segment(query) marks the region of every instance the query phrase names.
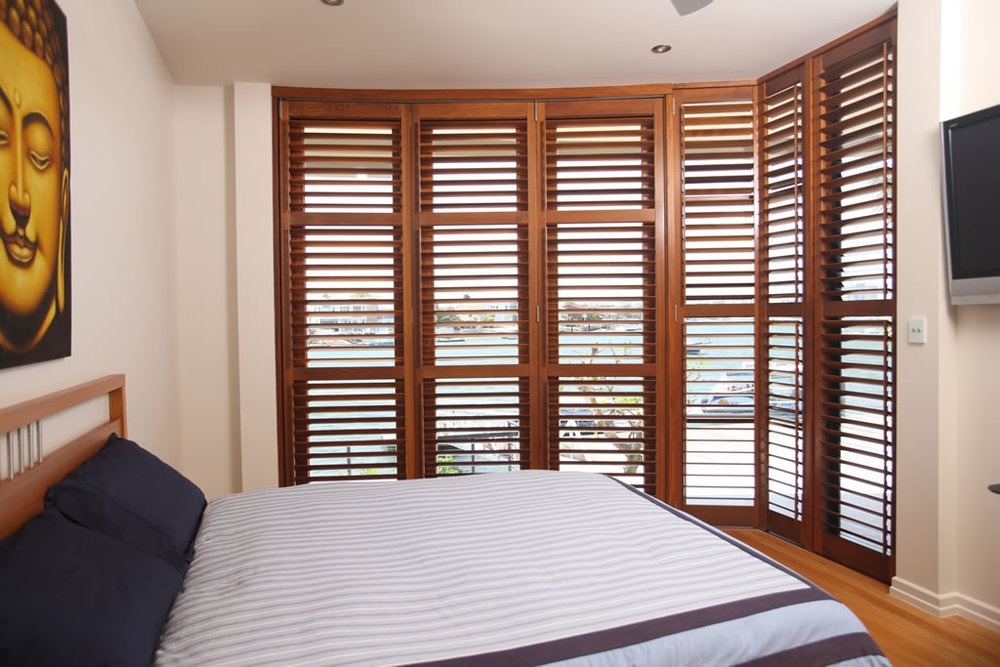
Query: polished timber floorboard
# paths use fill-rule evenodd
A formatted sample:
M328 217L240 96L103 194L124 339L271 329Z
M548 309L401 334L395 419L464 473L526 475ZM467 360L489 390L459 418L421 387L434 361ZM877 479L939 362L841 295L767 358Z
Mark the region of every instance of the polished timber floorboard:
M948 667L1000 666L1000 635L970 620L956 616L938 618L889 595L888 586L795 546L781 539L758 530L731 529L727 532L809 579L850 607L862 621L894 666L901 667L926 665Z

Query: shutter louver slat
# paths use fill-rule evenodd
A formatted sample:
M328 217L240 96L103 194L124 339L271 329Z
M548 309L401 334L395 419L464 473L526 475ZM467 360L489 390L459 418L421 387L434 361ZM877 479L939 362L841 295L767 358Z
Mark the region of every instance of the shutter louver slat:
M754 142L752 101L741 103L686 103L681 106L682 180L684 261L684 294L686 303L751 303L754 298L755 253L754 206ZM731 278L719 281L720 273Z
M398 225L371 225L346 223L336 226L297 226L290 231L290 250L293 268L297 269L290 292L290 308L296 322L292 335L292 357L297 366L312 367L396 366L401 353L399 320L402 309L402 272L399 263L401 230ZM347 255L329 251L349 243L355 244L358 253Z
M858 155L881 155L884 150L883 142L885 138L879 127L878 132L873 127L871 138L848 145L839 138L830 140L825 152L826 162L832 166L822 169L818 172L823 175L836 174L843 171L842 161L852 159L856 160Z
M293 384L293 439L296 444L293 455L294 483L314 482L330 479L357 479L402 478L405 468L405 447L402 426L402 382L398 380L365 380L319 381L306 380Z
M764 169L762 175L761 199L764 275L764 287L768 303L801 303L804 296L804 217L802 87L800 83L796 84L767 97L762 104L762 123L764 130L761 140L764 158Z
M824 72L822 76L829 83L822 89L831 96L821 98L823 147L821 154L821 217L822 221L821 252L824 257L823 295L827 299L889 299L893 298L894 246L893 212L891 207L893 164L891 130L893 121L891 53L885 56L880 48L863 58ZM858 233L876 237L875 243L853 244L848 237L857 238ZM856 113L859 99L867 106L875 104L877 108L864 113ZM874 263L879 264L879 270L873 273L864 267Z
M820 417L826 505L823 521L827 529L879 553L890 554L892 549L891 528L893 522L892 493L894 472L893 413L893 336L891 318L842 318L823 322L824 350L837 352L836 361L824 361L821 372L824 400Z
M643 363L654 354L649 323L655 321L655 304L649 295L655 282L654 230L652 223L623 223L616 225L584 223L555 223L549 225L547 237L548 266L547 279L549 286L548 311L550 316L549 347L551 354L562 364L580 364L606 362L629 364Z
M527 416L530 404L527 379L507 378L448 379L429 380L424 383L424 425L425 449L424 474L429 477L445 475L509 471L526 467L529 459L529 433Z
M753 506L756 496L754 430L755 403L754 336L752 318L686 318L684 325L685 363L686 372L685 389L684 497L686 505Z
M893 120L892 97L892 60L879 49L860 61L825 72L822 77L829 82L823 89L836 92L836 97L823 99L821 103L825 152L821 153L822 181L821 214L822 218L821 253L826 260L823 281L824 296L828 299L890 299L894 296L893 215L891 206L893 165L891 130ZM848 237L856 237L859 233L877 237L874 243L852 243ZM866 107L875 104L877 108L858 115L856 98L863 100ZM874 132L881 141L858 142L859 137L869 138ZM865 267L875 262L882 266L874 273Z
M527 282L527 226L523 222L510 224L433 225L422 226L421 249L423 324L425 363L429 365L506 364L526 363L527 354Z
M655 186L653 179L654 133L651 117L609 119L566 119L548 120L545 131L546 203L549 210L654 209Z
M768 510L801 523L803 512L804 475L803 372L803 319L799 317L787 318L771 318L768 323L768 413L767 426Z
M309 119L290 119L289 124L289 145L288 166L290 211L295 212L398 212L401 208L400 128L398 123L328 121Z
M656 446L655 379L640 377L557 377L549 380L549 464L552 469L598 472L617 478L651 494L655 492L656 480L655 470Z
M491 120L447 121L424 120L420 124L419 136L420 172L420 205L423 212L525 211L527 207L527 121L495 121Z

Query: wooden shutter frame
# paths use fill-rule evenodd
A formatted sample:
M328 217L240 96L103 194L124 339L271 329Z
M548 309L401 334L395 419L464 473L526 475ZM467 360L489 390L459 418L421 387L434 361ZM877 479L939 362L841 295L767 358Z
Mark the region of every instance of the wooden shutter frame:
M818 290L821 252L818 224L822 199L819 168L821 131L819 75L825 67L854 58L860 53L884 43L894 44L896 32L896 13L892 12L869 23L783 67L764 76L759 80L762 100L770 93L798 79L803 83L805 112L804 125L806 167L804 171L805 201L805 249L806 253L804 314L806 347L804 358L804 401L807 406L818 406L822 391L821 366L822 358L820 340L824 315L851 315L850 305L824 303ZM861 549L825 544L820 518L822 510L820 488L823 471L817 448L821 437L822 421L817 410L812 407L806 411L804 428L806 436L804 488L803 528L800 532L802 546L842 562L888 582L894 567L894 556L882 559L872 558ZM877 305L860 302L855 314L875 315L881 313L895 319L895 306L887 310ZM782 304L772 304L770 312L783 314L788 309Z
M810 338L812 345L812 404L810 433L813 441L810 471L811 487L809 547L816 552L848 565L882 581L888 582L894 574L896 549L892 548L890 554L884 555L831 535L823 529L822 484L824 469L820 450L823 440L823 418L818 406L824 395L822 345L819 338L823 335L824 322L829 318L885 316L895 325L895 296L886 302L864 301L854 303L825 300L820 293L822 279L820 275L823 249L818 227L821 223L823 194L820 174L817 169L811 175L815 180L810 189L813 214L816 219L811 253L814 276L810 283L815 292L812 314L813 328ZM810 109L812 153L820 166L822 157L822 99L819 81L824 70L861 57L884 44L892 58L895 47L896 20L892 18L854 35L812 59ZM896 473L894 469L892 487L887 490L894 505ZM887 94L895 98L895 84ZM889 106L895 115L895 104L892 98ZM894 142L895 132L885 141ZM895 193L893 176L892 198ZM898 327L893 326L893 338ZM895 415L891 414L889 418L895 421Z
M524 102L496 102L475 103L422 103L412 105L412 133L417 146L414 152L414 188L418 193L414 202L413 225L416 291L420 293L416 313L420 322L418 340L419 357L413 363L417 395L412 398L419 403L420 476L435 476L439 471L437 445L428 441L429 435L437 433L435 406L438 398L429 394L438 386L465 379L474 384L478 380L495 376L520 385L518 405L522 407L518 416L519 460L520 467L531 467L536 455L537 428L533 423L533 393L529 385L532 373L530 364L532 341L537 335L530 316L533 278L531 260L534 250L530 227L530 200L536 167L530 149L532 106ZM521 309L518 346L520 350L518 362L514 364L462 365L441 365L434 362L435 337L425 320L428 313L427 290L434 287L426 282L426 234L434 234L434 229L452 226L469 227L484 223L488 225L512 225L523 230L526 267L519 298L528 301ZM525 122L524 145L524 176L518 180L526 191L520 194L513 211L498 212L434 210L422 184L426 183L423 136L425 127L457 128L506 123Z
M672 102L673 128L669 136L674 145L671 164L676 167L675 183L678 195L671 209L673 216L669 240L670 280L675 287L670 292L673 306L669 337L674 343L670 348L671 362L679 370L670 379L671 395L679 397L671 406L670 442L682 443L673 449L671 460L675 471L670 480L675 485L670 502L700 518L716 525L759 525L759 507L761 502L759 437L760 419L759 399L755 405L751 436L753 453L751 478L754 498L750 505L712 505L687 503L685 485L687 440L686 383L687 354L686 325L701 318L718 317L742 319L749 323L755 334L751 357L758 368L758 343L755 324L759 319L759 301L757 290L759 263L756 253L759 245L756 218L756 208L759 162L757 106L758 96L757 86L733 85L716 87L675 90ZM688 105L708 105L749 104L750 113L753 181L749 189L753 205L754 227L750 242L754 260L750 295L735 303L727 303L686 299L684 289L686 273L684 252L685 248L684 177L681 173L684 162L683 127L683 109Z
M811 406L814 393L809 380L813 375L813 346L809 342L813 327L814 279L813 245L816 234L812 224L814 173L812 168L814 152L812 110L811 62L807 61L770 78L760 84L758 107L760 132L757 142L760 151L759 194L761 225L766 223L767 182L766 155L764 151L767 100L773 95L797 86L801 88L801 152L802 174L801 184L802 228L803 290L800 298L787 302L771 302L768 275L770 255L767 243L768 231L762 228L759 235L760 247L758 258L758 300L762 316L758 319L759 365L762 381L766 380L769 369L768 343L770 318L801 318L803 331L802 375L801 400L803 406ZM802 517L799 522L769 511L770 486L769 457L770 408L769 404L759 431L760 464L759 479L761 495L759 525L811 549L812 532L804 528L811 525L811 496L813 488L811 434L812 408L804 410L801 427L803 468L801 483L802 501Z
M665 332L659 303L665 290L663 260L665 228L664 201L664 111L662 99L644 99L549 101L538 103L538 113L542 166L543 198L539 230L543 236L541 314L547 333L541 344L543 416L548 425L543 434L557 439L549 444L546 466L559 468L559 380L566 379L571 387L580 384L573 379L586 369L586 375L604 378L612 386L641 384L644 410L642 418L643 464L643 489L662 498L666 493L663 423L665 412L665 362L657 352L663 348ZM646 270L644 309L652 308L652 318L644 318L643 362L618 364L604 362L587 364L561 363L558 351L559 326L552 305L559 300L551 254L551 231L565 225L603 225L609 230L622 222L634 229L645 229L644 236L652 241L641 251L653 259ZM598 126L607 121L616 124L640 123L647 119L651 134L651 172L642 177L652 188L651 195L642 196L638 208L631 201L627 207L615 208L606 202L597 210L558 207L550 194L554 191L551 179L554 162L550 165L549 158L555 156L555 145L549 142L557 126ZM651 385L659 385L659 391L651 391Z
M313 221L331 221L343 219L352 214L295 212L291 195L290 133L293 122L324 121L331 118L330 105L309 100L275 100L275 111L276 163L283 168L275 169L276 244L276 298L279 304L279 312L276 317L276 337L279 342L279 352L276 356L278 375L282 382L279 388L278 409L281 420L279 424L279 479L284 486L304 480L295 473L302 465L297 463L295 444L295 420L297 398L296 383L307 378L319 380L340 378L349 381L362 379L364 375L347 368L341 370L311 369L295 365L291 297L292 265L291 258L293 229ZM400 138L399 152L400 186L394 189L397 213L389 214L400 218L399 227L404 227L406 195L402 182L407 152L403 105L362 103L348 106L338 105L335 116L339 122L369 122L397 124ZM402 447L397 451L398 477L406 474L406 433L397 427ZM384 371L374 374L405 383L405 370L386 367ZM404 320L396 323L396 338L403 338L402 353L406 350L408 329ZM406 257L400 269L404 319L406 310ZM359 215L366 220L387 220L386 214L363 213ZM405 409L406 388L396 391L403 398L396 403ZM405 246L405 239L401 238L400 244Z

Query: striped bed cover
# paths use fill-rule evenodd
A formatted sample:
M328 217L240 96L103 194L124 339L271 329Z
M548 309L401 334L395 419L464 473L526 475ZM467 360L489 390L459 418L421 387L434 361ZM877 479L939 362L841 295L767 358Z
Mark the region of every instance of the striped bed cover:
M522 471L397 482L320 484L233 495L210 501L195 546L195 557L163 632L155 660L162 665L374 665L397 664L495 665L655 665L812 664L888 665L859 620L844 606L804 580L687 515L605 476L576 472Z

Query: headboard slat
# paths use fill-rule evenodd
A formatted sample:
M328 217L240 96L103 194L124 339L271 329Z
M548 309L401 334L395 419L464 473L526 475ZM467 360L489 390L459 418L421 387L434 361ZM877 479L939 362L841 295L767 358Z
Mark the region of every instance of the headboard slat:
M121 374L108 376L34 399L0 410L0 435L8 442L12 433L22 442L13 444L18 450L18 460L15 467L9 446L7 455L9 470L13 471L13 479L0 480L0 538L6 537L43 509L45 494L50 486L61 480L81 463L98 451L113 432L126 437L125 398L125 377ZM107 396L108 408L107 417L87 432L67 443L50 443L51 453L42 459L42 440L41 423L43 419L102 396ZM28 432L28 451L24 450L22 433ZM26 463L31 466L22 471Z

